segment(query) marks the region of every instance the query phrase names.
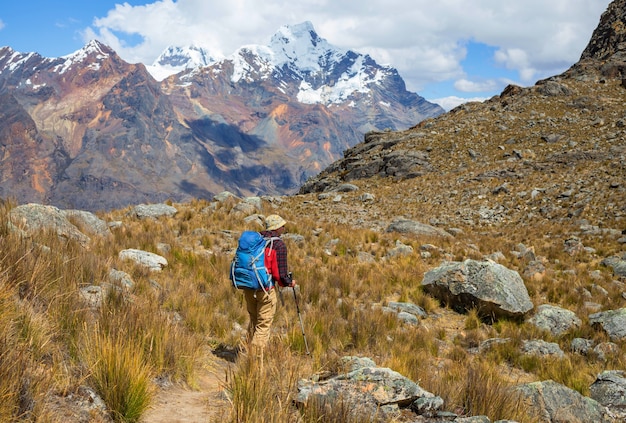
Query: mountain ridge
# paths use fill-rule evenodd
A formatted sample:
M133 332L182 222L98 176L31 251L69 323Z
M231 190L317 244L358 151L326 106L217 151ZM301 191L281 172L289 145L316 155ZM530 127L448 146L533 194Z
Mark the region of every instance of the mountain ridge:
M243 46L234 59L218 61L205 66L187 68L184 60L177 63L183 70L160 81L150 75L150 67L124 62L111 48L92 40L77 52L51 60L35 53L21 54L7 47L0 49L0 93L13 97L17 103L6 103L13 120L4 120L6 138L2 139L4 160L19 160L24 168L19 175L6 166L1 170L4 181L0 195L15 195L18 200L48 203L66 208L107 209L123 206L131 201L157 202L169 198L177 201L196 196L208 198L225 189L241 194L292 194L304 180L341 156L342 151L360 141L364 133L373 129L408 127L427 116L443 113L442 109L407 91L398 74L366 93L347 94L345 100L328 104L301 102L297 97L302 82L300 72L285 63L279 68ZM16 131L16 115L29 121L30 135ZM320 47L325 45L318 36L306 40ZM37 139L38 151L27 141L28 137ZM367 63L371 72L381 68L372 61ZM339 73L335 76L338 81L346 68L344 63ZM197 49L198 57L208 57ZM11 107L18 106L22 109L19 113ZM359 56L350 52L348 59ZM29 152L21 147L31 145Z

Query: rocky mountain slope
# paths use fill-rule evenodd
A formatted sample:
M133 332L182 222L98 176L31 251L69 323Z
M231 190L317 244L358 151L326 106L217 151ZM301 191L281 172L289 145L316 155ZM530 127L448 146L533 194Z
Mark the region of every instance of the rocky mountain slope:
M519 228L544 225L586 224L602 228L626 229L626 114L623 106L626 100L625 7L623 0L612 3L602 18L579 62L562 74L540 81L528 89L510 85L500 94L483 103L471 103L460 106L446 114L423 122L408 130L399 132L373 132L366 135L365 141L346 151L345 156L303 185L300 194L323 193L317 197L330 199L316 206L322 215L332 214L325 208L340 206L339 219L366 226L385 227L394 214L419 219L427 217L433 223L446 228L458 226L504 226ZM343 194L342 202L332 203L334 191L344 189L347 182L361 190ZM370 193L375 200L360 201L364 192Z
M342 151L360 141L365 131L406 128L426 117L442 113L443 109L406 90L403 81L394 69L377 65L371 58L349 51L339 51L318 36L310 24L281 28L269 46L247 46L219 62L200 49L168 49L150 70L154 73L182 71L162 81L156 81L143 64L127 64L112 50L95 40L71 55L54 59L16 52L9 47L0 48L0 138L2 159L0 197L14 196L19 202L35 201L64 207L94 210L120 207L140 201L156 202L168 199L208 198L225 189L241 194L282 194L295 192L304 180L341 156Z

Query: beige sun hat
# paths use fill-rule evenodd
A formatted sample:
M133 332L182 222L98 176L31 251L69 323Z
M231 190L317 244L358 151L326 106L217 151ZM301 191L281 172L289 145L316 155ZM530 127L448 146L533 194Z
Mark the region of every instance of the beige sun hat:
M283 226L287 223L281 216L277 215L273 214L275 215L270 215L266 217L265 221L266 229L272 231L272 230L276 230Z

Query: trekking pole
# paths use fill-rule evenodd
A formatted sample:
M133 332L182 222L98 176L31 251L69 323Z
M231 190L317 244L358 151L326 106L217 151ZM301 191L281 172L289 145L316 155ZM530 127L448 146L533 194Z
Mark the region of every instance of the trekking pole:
M310 352L308 346L307 340L305 335L303 322L302 319L296 294L295 286L292 286L296 308L299 319L303 337L305 345L307 355L310 355Z

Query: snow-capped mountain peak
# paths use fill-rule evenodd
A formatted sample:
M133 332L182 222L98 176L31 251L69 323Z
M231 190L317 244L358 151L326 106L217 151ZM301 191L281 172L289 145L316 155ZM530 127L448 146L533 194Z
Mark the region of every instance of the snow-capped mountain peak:
M320 103L328 105L345 101L355 92L368 93L372 83L378 83L393 71L390 67L377 65L369 56L333 46L317 34L311 22L307 21L296 25L284 25L273 36L268 46L249 45L241 48L227 59L233 61L234 67L232 81L262 79L269 78L273 73L280 74L286 70L301 81L297 98L300 102L309 104Z
M194 45L185 47L175 46L169 47L155 60L153 64L146 67L147 69L156 80L162 80L169 76L180 72L184 70L198 68L208 66L218 61L219 59L217 54L212 54L208 49Z
M66 72L75 64L83 62L89 58L93 58L96 62L90 65L91 68L96 69L100 66L98 62L106 59L114 52L107 46L96 40L92 40L80 49L68 55L59 57L64 61L55 67L55 71L61 74Z
M320 72L326 64L327 59L333 56L336 58L342 56L346 53L329 44L325 39L319 37L311 23L307 21L303 23L295 25L283 25L272 38L269 47L275 54L274 63L278 68L285 64L291 64L302 72Z

